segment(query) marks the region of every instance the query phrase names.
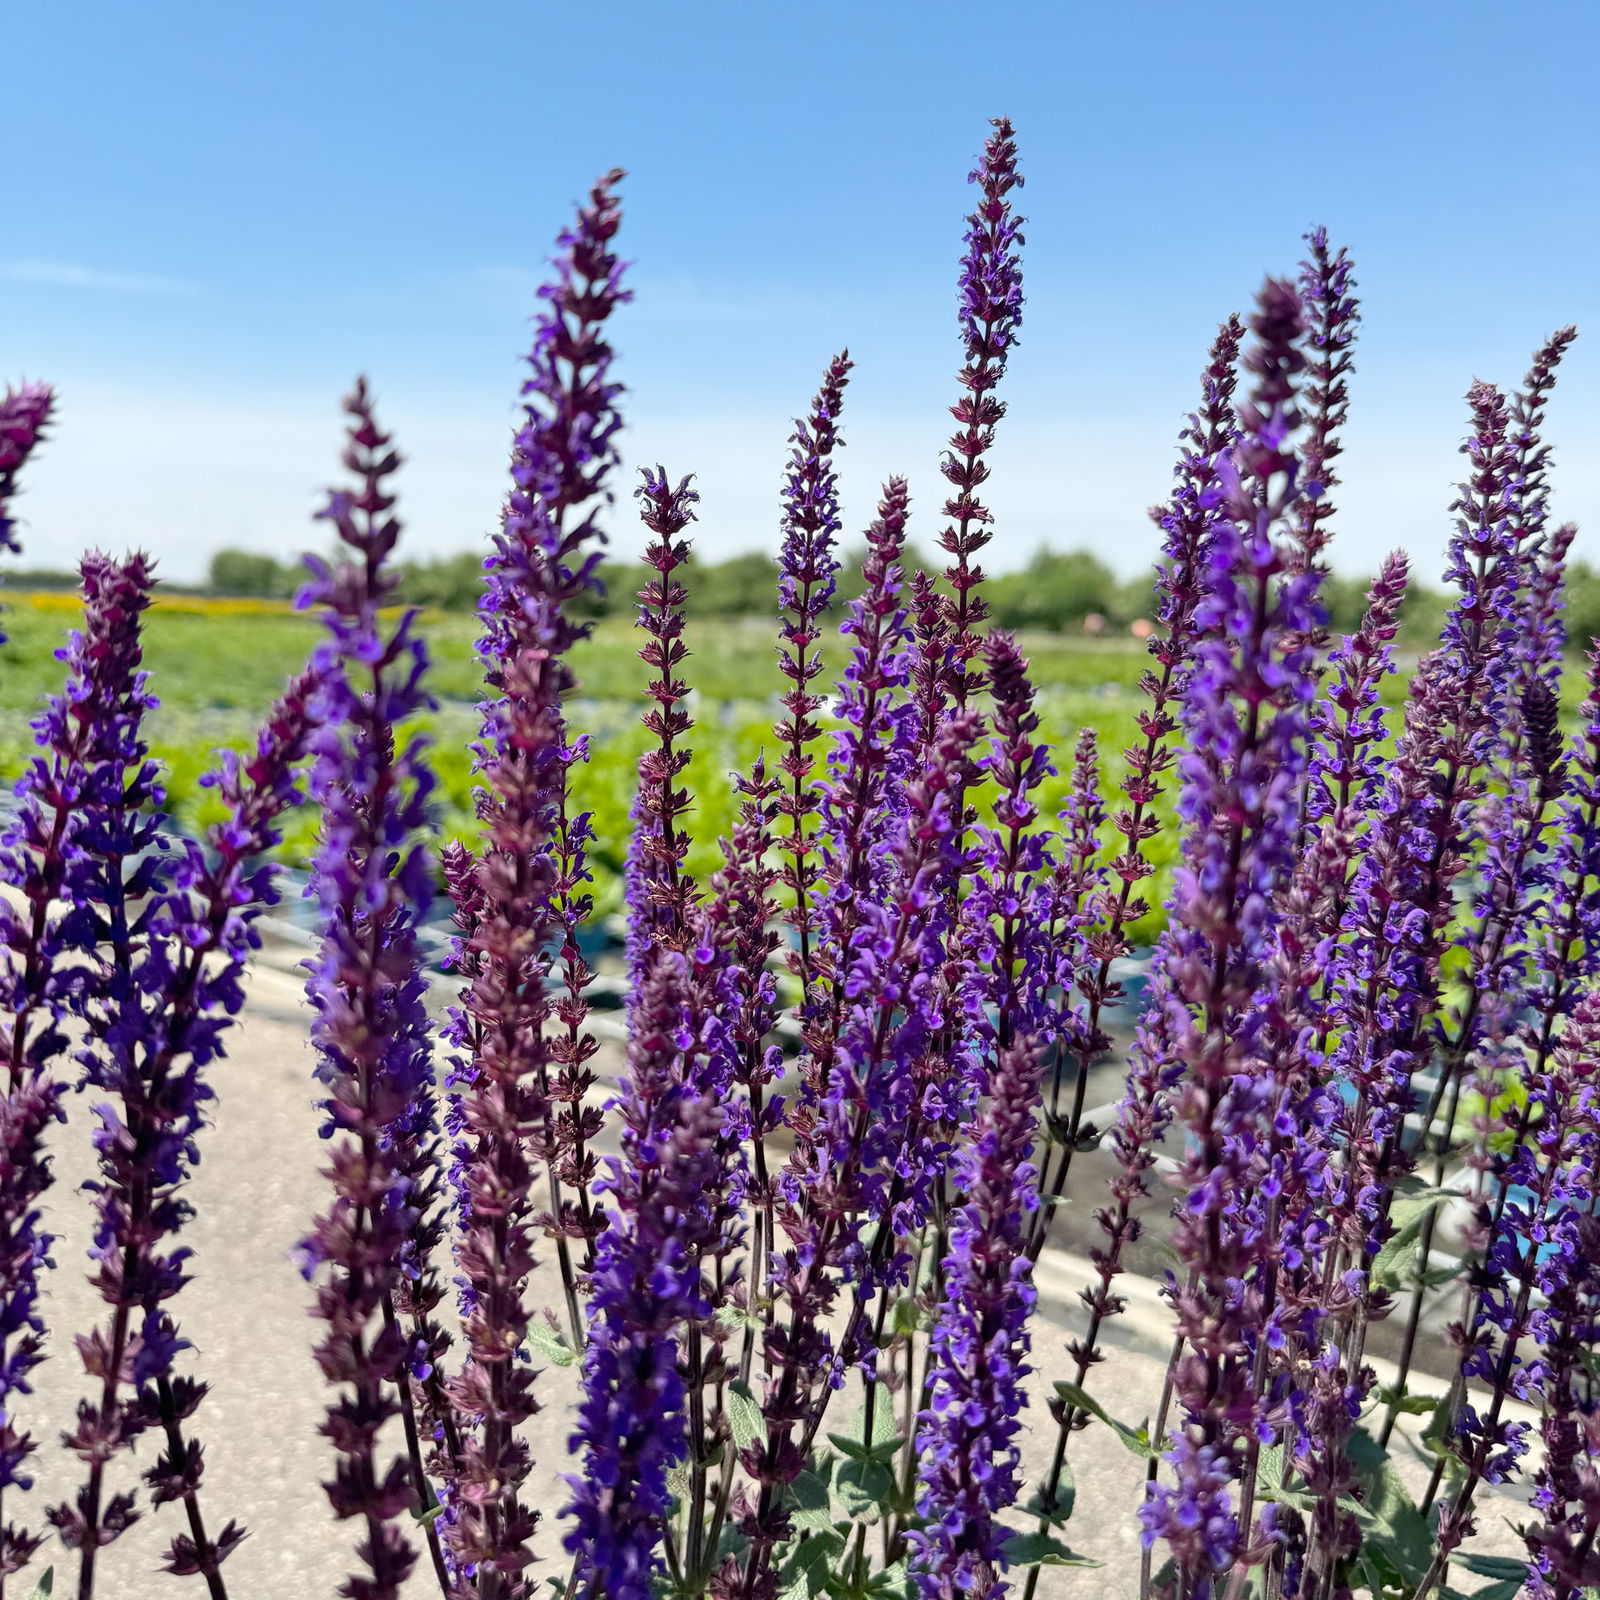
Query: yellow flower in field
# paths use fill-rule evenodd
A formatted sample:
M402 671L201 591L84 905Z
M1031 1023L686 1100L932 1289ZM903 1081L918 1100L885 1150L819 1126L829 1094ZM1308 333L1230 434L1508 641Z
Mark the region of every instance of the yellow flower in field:
M210 617L239 617L262 616L288 617L297 615L293 601L287 599L201 596L185 594L161 594L158 589L152 597L152 609L166 613ZM82 602L78 593L66 591L8 591L5 597L14 602L27 604L30 609L46 613L81 613ZM421 608L420 613L424 620L435 618L441 614L433 608ZM385 607L380 614L387 616L397 615L405 607Z

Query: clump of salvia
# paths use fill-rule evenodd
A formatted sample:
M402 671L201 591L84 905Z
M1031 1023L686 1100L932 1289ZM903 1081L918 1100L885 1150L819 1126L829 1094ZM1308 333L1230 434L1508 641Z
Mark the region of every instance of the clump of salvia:
M0 840L8 1075L0 1135L0 1582L48 1558L41 1516L75 1558L80 1600L109 1591L102 1551L151 1508L182 1507L165 1564L221 1596L243 1528L210 1510L200 1440L209 1397L178 1315L195 1264L182 1241L220 1052L273 883L280 814L309 792L322 819L312 889L322 927L307 979L329 1197L300 1246L318 1320L331 1512L356 1530L349 1600L526 1600L547 1584L569 1600L857 1600L1115 1592L1152 1600L1433 1600L1483 1576L1482 1596L1575 1600L1600 1588L1600 1409L1592 1351L1600 1314L1600 641L1569 717L1563 594L1574 529L1554 524L1545 419L1571 328L1541 345L1519 390L1474 381L1445 561L1453 596L1439 644L1413 664L1396 655L1410 563L1389 558L1351 635L1331 638L1323 603L1360 313L1351 259L1316 228L1297 278L1274 278L1215 334L1163 505L1156 605L1135 738L1114 754L1086 727L1064 736L1031 681L1026 641L989 628L979 558L995 529L985 487L1023 312L1017 139L1001 119L980 156L958 279L960 365L935 574L915 566L908 481L887 477L853 600L839 605L844 353L792 432L774 551L781 708L767 751L732 779L737 808L714 873L693 872L692 480L647 469L635 494L649 538L637 615L645 739L626 848L623 1048L609 1060L590 1017L593 823L577 796L588 744L574 703L622 426L610 329L623 289L617 172L598 182L563 235L540 304L504 511L484 565L475 839L434 851L422 624L397 608L396 451L357 384L344 463L356 480L324 512L338 549L303 592L326 636L246 754L227 754L211 780L227 819L189 841L166 818L140 637L155 578L144 556L84 558L83 611ZM79 1483L63 1503L24 1513L40 1446L29 1378L46 1352L50 1138L76 1087L92 1091L95 1328L76 1339L87 1391L62 1435ZM1073 1547L1075 1485L1130 1449L1144 1481L1124 1510L1140 1553L1111 1573ZM1112 1417L1099 1376L1136 1304L1171 1344L1143 1426ZM53 415L50 389L26 384L0 398L0 549L17 550L17 477ZM564 1491L542 1491L526 1425L567 1386L573 1405ZM1500 1486L1523 1481L1516 1557L1473 1545ZM1082 1297L1052 1324L1034 1273L1080 1257ZM428 973L424 923L442 883L456 934L443 979ZM1121 1082L1109 1113L1090 1110L1093 1082ZM439 1033L424 1002L436 983L450 1003Z

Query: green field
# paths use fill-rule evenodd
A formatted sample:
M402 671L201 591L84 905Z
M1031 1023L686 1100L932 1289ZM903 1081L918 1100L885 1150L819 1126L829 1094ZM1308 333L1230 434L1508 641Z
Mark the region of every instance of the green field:
M192 830L214 816L210 796L198 783L222 746L243 747L286 679L301 666L321 631L314 621L294 615L210 615L157 606L146 616L146 663L160 706L148 725L152 749L167 769L170 807L182 825ZM686 676L694 692L694 758L688 778L696 796L691 867L709 873L718 859L716 842L733 820L730 772L746 770L761 750L775 751L772 731L783 681L777 668L772 624L760 620L707 620L691 628ZM633 766L645 737L638 726L646 669L636 656L638 637L629 623L607 618L575 657L582 688L571 712L574 727L591 735L592 760L577 782L579 802L595 815L598 906L613 908L627 839ZM1043 725L1064 767L1078 729L1095 728L1106 759L1108 794L1121 774L1120 750L1138 736L1134 718L1143 700L1137 682L1150 657L1139 643L1041 635L1023 637L1034 666ZM480 678L473 651L475 621L469 614L427 615L423 629L432 658L431 687L439 709L426 721L439 788L441 821L448 836L471 836L471 755ZM54 657L75 617L68 609L37 610L15 594L4 621L9 640L0 649L0 770L13 778L32 747L27 721L61 684L61 665ZM312 845L315 818L304 812L292 822L283 853L291 862L303 863ZM844 660L843 641L835 640L829 654L835 677ZM1065 787L1058 778L1044 800L1051 810ZM1170 855L1164 839L1156 840L1155 859Z

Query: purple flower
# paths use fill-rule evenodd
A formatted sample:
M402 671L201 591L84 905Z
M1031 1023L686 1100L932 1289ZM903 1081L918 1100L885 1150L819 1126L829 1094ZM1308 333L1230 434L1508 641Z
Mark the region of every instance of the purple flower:
M1277 891L1291 873L1313 684L1311 655L1304 642L1320 624L1314 568L1296 572L1281 529L1297 508L1295 380L1302 366L1300 300L1290 284L1268 280L1252 323L1257 340L1245 363L1257 377L1250 402L1240 409L1241 438L1218 467L1226 514L1213 533L1209 590L1195 621L1204 632L1187 687L1185 719L1190 741L1179 808L1187 830L1173 901L1173 933L1164 950L1164 1041L1187 1069L1176 1104L1191 1137L1180 1175L1187 1192L1174 1237L1189 1280L1172 1294L1188 1349L1176 1367L1176 1393L1186 1417L1167 1454L1177 1483L1155 1488L1142 1513L1146 1538L1168 1542L1184 1593L1205 1600L1214 1575L1243 1551L1249 1520L1227 1491L1260 1417L1261 1397L1253 1392L1251 1342L1263 1334L1235 1286L1269 1261L1274 1243L1247 1202L1256 1186L1258 1153L1269 1140L1278 1094L1271 1070L1253 1057L1260 1021L1253 1002L1263 983Z
M331 1153L325 1171L336 1196L302 1247L307 1274L317 1279L316 1314L328 1325L316 1357L326 1379L339 1390L322 1429L338 1457L327 1494L338 1518L361 1517L366 1533L359 1551L369 1573L350 1577L344 1590L355 1600L395 1600L416 1558L396 1519L422 1500L412 1462L379 1460L376 1433L408 1405L405 1340L393 1315L395 1296L415 1258L414 1241L428 1197L416 1187L432 1128L433 1071L417 930L431 899L430 863L419 838L430 820L427 802L432 785L419 738L399 735L399 725L432 705L421 685L428 660L409 611L387 632L378 615L399 581L390 561L400 532L387 482L400 459L375 421L364 381L344 403L352 419L344 463L360 480L359 490L334 492L324 513L349 555L337 568L308 557L313 575L298 604L322 606L329 637L317 654L319 732L311 782L323 818L312 880L324 927L307 981Z
M1038 1204L1037 1174L1031 1163L1039 1096L1039 1053L1031 1039L1022 1038L1001 1047L991 1066L977 1118L962 1134L956 1162L956 1189L965 1199L952 1220L944 1296L930 1340L929 1405L918 1418L918 1510L926 1525L911 1534L913 1576L926 1600L995 1600L1007 1590L998 1573L1009 1531L998 1516L1015 1502L1019 1486L1021 1414L1029 1344L1027 1321L1036 1300L1023 1241L1028 1221Z
M689 561L690 542L679 537L694 519L693 505L700 499L687 476L674 487L661 467L645 472L636 496L643 503L642 520L653 535L643 560L656 574L639 594L638 626L649 638L639 655L655 674L645 690L652 705L641 721L657 745L640 756L626 879L629 914L629 971L637 980L650 947L657 942L682 945L694 890L683 869L689 841L681 819L692 801L688 791L676 787L692 755L680 742L694 726L685 706L688 688L677 672L689 653L682 639L687 590L674 574Z
M513 453L514 489L487 565L480 647L490 694L481 709L478 806L485 842L475 862L456 857L449 874L462 936L455 962L465 981L450 1037L461 1055L450 1081L460 1213L455 1257L462 1279L466 1360L448 1390L463 1425L462 1447L445 1485L445 1536L458 1578L476 1577L476 1600L526 1600L537 1513L522 1500L531 1458L516 1429L538 1411L532 1367L508 1357L525 1343L530 1317L525 1288L533 1263L535 1159L550 1167L562 1270L573 1322L578 1322L567 1229L591 1238L597 1222L580 1187L578 1216L569 1218L560 1190L561 1175L585 1185L593 1160L584 1143L596 1128L582 1102L593 1041L582 1030L587 970L575 951L588 822L567 808L568 773L585 749L566 732L561 701L575 682L566 655L588 630L576 608L594 589L602 539L598 526L620 421L604 323L624 299L614 242L620 223L613 172L596 186L573 227L563 234L530 359L526 414ZM565 995L553 1008L541 954L559 929ZM551 1062L564 1069L555 1090L570 1109L559 1122L551 1113ZM554 1008L561 1029L544 1033Z
M48 384L24 381L18 388L7 388L0 396L0 552L20 553L21 547L9 512L10 502L14 497L20 470L43 437L55 406L55 392Z
M774 1592L771 1552L791 1528L782 1495L801 1470L831 1390L841 1385L847 1360L863 1361L870 1378L873 1351L865 1313L870 1294L903 1281L907 1261L896 1245L924 1221L931 1184L945 1157L934 1131L948 1112L943 1095L961 1088L920 1070L944 1020L944 960L958 850L954 838L954 798L968 780L976 717L953 716L928 768L907 780L906 811L895 827L893 893L888 903L863 905L839 981L845 1003L833 1071L815 1113L819 1126L798 1144L781 1182L780 1222L791 1243L773 1258L769 1280L772 1296L789 1309L763 1330L768 1373L762 1402L768 1437L740 1456L757 1492L742 1500L736 1525L753 1546L741 1592L752 1599ZM825 1325L846 1282L854 1288L838 1346Z
M696 1060L700 1048L684 956L657 946L650 955L630 1009L628 1070L616 1097L623 1151L605 1185L614 1207L610 1225L599 1238L589 1308L590 1324L575 1450L583 1450L583 1473L568 1480L574 1496L566 1512L575 1524L563 1542L575 1558L575 1594L589 1600L650 1600L669 1501L667 1474L685 1455L689 1444L685 1386L678 1361L687 1327L711 1313L702 1283L701 1258L716 1239L717 1145L723 1114Z
M951 439L940 468L953 489L942 510L950 522L938 537L939 548L955 558L945 574L953 593L948 609L950 635L949 690L959 710L983 685L969 667L981 644L977 630L988 610L975 591L984 573L970 562L989 542L992 513L977 497L990 472L984 459L1007 407L994 394L1016 343L1023 301L1020 256L1022 218L1013 213L1010 194L1025 183L1017 168L1017 148L1010 119L997 118L970 182L980 186L980 200L967 220L966 245L959 281L959 323L966 362L958 378L965 392L950 410L959 430Z
M812 687L825 665L816 647L822 636L822 619L832 603L838 564L834 549L840 526L834 452L843 445L837 428L843 393L853 364L845 351L832 360L806 418L797 420L783 490L783 535L779 559L781 620L780 670L788 682L781 701L786 714L774 731L784 750L778 766L789 783L778 799L778 814L789 824L779 846L788 859L783 880L795 898L789 919L797 941L790 960L804 991L810 988L815 915L815 816L821 799L813 776L814 746L822 731L815 717L825 701Z
M63 1084L55 1069L70 1044L63 1024L81 1005L85 974L78 958L95 937L94 899L103 880L103 865L88 845L107 834L104 812L120 805L132 771L143 774L137 728L144 708L138 632L149 576L141 558L124 568L95 553L83 562L85 625L58 654L68 667L65 690L32 725L39 750L16 785L17 810L0 851L5 880L24 897L23 910L0 904L6 959L0 974L6 999L8 1071L3 1126L6 1183L0 1193L0 1231L7 1266L0 1322L0 1408L0 1491L30 1487L26 1464L36 1445L12 1423L13 1395L30 1391L29 1374L43 1357L44 1326L39 1308L40 1273L53 1264L37 1206L52 1177L43 1142L49 1123L60 1119ZM0 1535L0 1573L20 1570L40 1541L35 1535L9 1524Z
M1335 512L1327 493L1340 482L1332 462L1343 452L1337 436L1348 417L1348 391L1346 380L1354 365L1351 351L1361 319L1351 264L1346 249L1330 250L1326 229L1318 226L1305 236L1310 258L1301 265L1300 288L1306 316L1308 357L1303 402L1307 425L1302 447L1302 499L1296 527L1296 561L1315 565L1330 536L1324 525Z
M864 593L848 607L840 631L852 642L835 709L841 725L834 735L821 797L817 847L821 878L815 921L818 936L814 968L827 995L809 1008L803 1019L806 1050L801 1062L807 1103L815 1103L826 1091L845 1010L843 975L864 907L882 904L892 888L891 844L914 752L914 712L903 696L909 679L909 628L901 598L902 572L900 560L909 508L905 481L891 478L869 531Z

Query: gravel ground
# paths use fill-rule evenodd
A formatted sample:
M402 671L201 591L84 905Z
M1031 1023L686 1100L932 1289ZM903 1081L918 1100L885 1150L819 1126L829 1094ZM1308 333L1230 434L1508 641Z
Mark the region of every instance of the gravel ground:
M236 1517L252 1531L225 1568L234 1600L284 1600L333 1595L352 1566L353 1530L331 1520L320 1484L329 1455L317 1432L323 1401L321 1381L310 1357L309 1294L293 1264L291 1250L324 1197L309 1075L311 1064L299 984L288 972L263 963L253 973L249 1005L212 1080L219 1096L192 1194L198 1215L189 1232L195 1282L182 1298L182 1326L214 1388L196 1420L207 1458L205 1505L214 1525ZM57 1143L58 1182L50 1198L48 1225L61 1236L47 1306L57 1354L42 1367L24 1421L45 1443L39 1482L27 1508L8 1500L5 1515L36 1521L38 1506L74 1492L77 1465L53 1444L83 1389L78 1360L65 1351L60 1331L90 1328L103 1308L77 1268L88 1240L88 1205L73 1189L89 1171L86 1105L78 1100ZM1039 1592L1047 1600L1131 1596L1139 1563L1133 1518L1143 1466L1097 1428L1080 1437L1077 1508L1070 1542L1105 1563L1099 1570L1050 1571ZM1131 1312L1112 1327L1118 1341L1095 1380L1095 1392L1115 1416L1144 1418L1157 1394L1169 1334L1166 1314L1148 1282L1134 1281ZM538 1464L532 1500L546 1515L537 1543L545 1572L558 1572L559 1521L573 1373L553 1369L540 1381L547 1408L530 1430ZM167 1507L103 1552L99 1595L116 1600L150 1600L201 1591L198 1580L178 1580L157 1571L164 1543L181 1520ZM1049 1378L1065 1375L1064 1338L1078 1327L1076 1292L1087 1276L1087 1262L1066 1250L1052 1250L1040 1265L1041 1317L1036 1329L1037 1360ZM1482 1549L1514 1550L1503 1516L1520 1509L1508 1501L1484 1508ZM1036 1406L1024 1451L1031 1474L1043 1469L1054 1427ZM1068 1238L1083 1237L1096 1196L1075 1186ZM56 1595L74 1593L76 1562L68 1557L57 1576ZM421 1565L405 1596L418 1600L430 1592L430 1575ZM543 1277L535 1291L556 1305L553 1282ZM31 1577L61 1551L47 1547ZM1405 1460L1404 1475L1421 1482L1422 1470ZM839 1397L841 1420L849 1415L850 1401Z

